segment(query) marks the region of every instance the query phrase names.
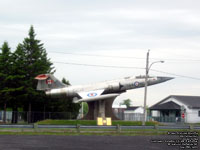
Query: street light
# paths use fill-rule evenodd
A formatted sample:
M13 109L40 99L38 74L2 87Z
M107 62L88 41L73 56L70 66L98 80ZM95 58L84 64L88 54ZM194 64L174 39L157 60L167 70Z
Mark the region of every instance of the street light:
M153 64L158 63L164 63L164 61L154 61L156 62L152 62L149 67L148 69L148 73L150 69Z
M153 64L158 63L164 63L164 61L156 61L151 63L149 67L149 54L150 50L149 49L147 53L146 66L146 71L145 80L145 84L144 99L144 106L143 110L144 108L143 116L144 114L143 119L142 125L145 125L147 115L146 108L147 93L147 90L148 82L147 82L149 71Z

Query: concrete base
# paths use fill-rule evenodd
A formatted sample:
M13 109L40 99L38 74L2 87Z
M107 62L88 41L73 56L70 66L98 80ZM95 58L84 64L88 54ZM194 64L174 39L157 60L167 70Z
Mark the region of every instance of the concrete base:
M106 99L98 101L95 101L87 102L89 110L88 111L87 115L82 118L82 120L95 120L98 118L96 117L101 117L105 118L106 117L111 117L113 121L114 120L119 120L114 114L112 110L112 106L114 99L112 98L108 99Z

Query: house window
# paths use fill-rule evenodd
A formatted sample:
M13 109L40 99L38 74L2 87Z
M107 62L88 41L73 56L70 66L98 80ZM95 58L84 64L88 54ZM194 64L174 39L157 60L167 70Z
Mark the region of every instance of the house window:
M200 118L200 112L199 110L198 115Z

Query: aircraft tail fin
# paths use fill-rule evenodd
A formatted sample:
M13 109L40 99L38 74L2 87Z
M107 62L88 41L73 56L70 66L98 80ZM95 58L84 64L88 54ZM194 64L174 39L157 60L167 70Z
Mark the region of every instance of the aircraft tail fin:
M37 90L47 91L45 90L48 90L58 88L62 88L68 86L66 85L57 79L51 74L41 74L36 77L35 78L37 81L38 79Z

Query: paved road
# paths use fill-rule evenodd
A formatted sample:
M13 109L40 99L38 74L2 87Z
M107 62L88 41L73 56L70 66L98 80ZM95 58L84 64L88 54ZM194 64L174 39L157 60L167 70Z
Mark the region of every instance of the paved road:
M180 148L176 147L173 147L169 146L168 147L166 143L152 143L151 140L154 139L172 139L175 137L165 136L66 136L44 135L29 136L23 135L0 135L0 150L67 150L121 150L176 150Z

